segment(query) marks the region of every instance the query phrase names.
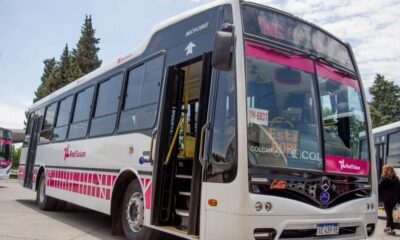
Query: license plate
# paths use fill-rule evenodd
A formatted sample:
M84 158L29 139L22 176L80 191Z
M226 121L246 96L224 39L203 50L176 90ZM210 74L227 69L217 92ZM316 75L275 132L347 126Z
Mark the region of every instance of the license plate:
M317 224L317 231L316 235L318 236L327 235L335 235L339 234L339 224Z

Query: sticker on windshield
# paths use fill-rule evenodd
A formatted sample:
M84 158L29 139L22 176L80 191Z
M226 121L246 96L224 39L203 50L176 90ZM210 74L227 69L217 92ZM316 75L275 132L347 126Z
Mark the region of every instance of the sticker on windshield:
M257 108L248 108L248 123L252 123L260 125L268 126L268 110L261 109Z

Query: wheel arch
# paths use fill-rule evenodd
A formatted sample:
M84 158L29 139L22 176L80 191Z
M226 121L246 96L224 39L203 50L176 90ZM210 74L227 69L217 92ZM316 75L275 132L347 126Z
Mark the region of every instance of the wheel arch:
M38 190L39 182L41 175L46 173L46 170L44 165L41 165L40 164L39 169L37 173L35 182L35 186L34 190L36 191ZM46 178L46 175L45 176Z
M110 212L111 217L112 215L112 235L123 235L123 231L121 219L121 207L123 198L126 190L128 186L131 181L137 179L139 182L143 193L143 187L141 183L140 184L140 179L139 175L137 171L131 168L125 168L120 171L118 175L112 190Z

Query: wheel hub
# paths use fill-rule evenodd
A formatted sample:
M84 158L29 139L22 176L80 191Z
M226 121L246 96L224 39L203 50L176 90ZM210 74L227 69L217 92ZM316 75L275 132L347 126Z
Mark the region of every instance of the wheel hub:
M135 192L131 197L128 203L127 202L126 212L126 216L130 229L134 232L138 232L143 228L144 216L144 210L143 197L141 193L137 192Z

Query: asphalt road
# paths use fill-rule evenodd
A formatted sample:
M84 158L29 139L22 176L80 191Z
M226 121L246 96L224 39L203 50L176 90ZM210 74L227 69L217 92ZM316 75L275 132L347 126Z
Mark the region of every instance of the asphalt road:
M41 211L36 207L35 198L36 194L32 191L23 188L13 180L5 182L1 180L0 185L0 240L55 240L91 240L98 239L121 240L125 238L111 235L111 219L109 216L73 205L67 205L66 210L59 212L47 212ZM383 233L386 221L379 218L375 235L371 239L377 240L394 239L399 239L400 234L400 230L397 230L397 236L389 236ZM165 236L161 239L171 239Z

